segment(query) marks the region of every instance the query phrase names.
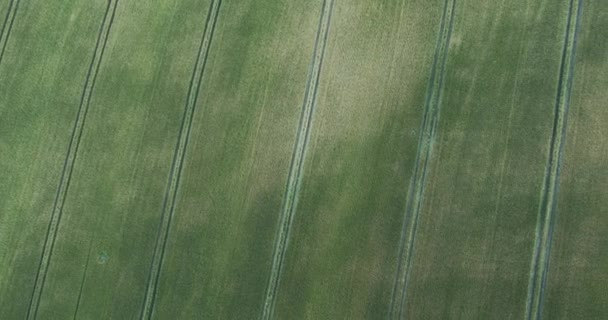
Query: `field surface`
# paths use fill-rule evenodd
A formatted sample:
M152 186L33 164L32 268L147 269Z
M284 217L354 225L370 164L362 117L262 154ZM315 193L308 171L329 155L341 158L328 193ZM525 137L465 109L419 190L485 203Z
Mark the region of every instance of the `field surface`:
M0 61L0 278L0 319L24 319L28 313L39 267L44 244L48 236L48 227L57 197L58 182L64 174L65 160L81 98L83 84L86 79L99 27L103 18L105 6L104 1L65 1L60 3L52 1L21 1L9 37L6 32L2 34L7 44ZM11 24L10 19L4 27Z
M181 0L96 0L84 1L0 0L0 319L603 319L608 312L608 195L608 2L584 0L390 0Z
M608 13L605 5L589 1L584 3L580 15L580 32L574 64L575 73L572 96L570 102L570 114L562 170L562 181L557 202L557 215L555 223L554 242L549 267L546 300L544 311L547 319L602 319L608 312L608 305L603 302L608 300L608 256L603 252L608 246L608 197L605 192L608 188L608 129L605 124L608 119L608 109L605 104L608 99L608 60L605 55L608 50Z
M548 159L561 53L568 5L534 1L514 1L490 2L473 0L456 3L454 27L449 48L438 130L420 217L419 233L416 238L414 257L405 303L405 314L408 319L524 319L530 263L533 252L543 178Z

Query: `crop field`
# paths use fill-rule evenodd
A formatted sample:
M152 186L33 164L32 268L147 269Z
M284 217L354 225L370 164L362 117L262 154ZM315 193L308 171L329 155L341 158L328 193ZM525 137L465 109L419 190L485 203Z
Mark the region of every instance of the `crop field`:
M608 306L605 302L608 298L608 255L604 252L608 245L608 198L607 194L608 186L608 129L605 124L608 119L608 109L605 104L608 99L608 32L608 12L602 3L586 2L580 14L580 33L577 44L578 48L573 67L576 71L574 78L567 137L565 145L561 184L557 201L558 214L555 225L551 264L546 287L546 300L544 311L547 319L602 319L608 312Z
M608 313L608 30L608 2L587 0L179 0L0 0L0 320L29 319L604 319Z

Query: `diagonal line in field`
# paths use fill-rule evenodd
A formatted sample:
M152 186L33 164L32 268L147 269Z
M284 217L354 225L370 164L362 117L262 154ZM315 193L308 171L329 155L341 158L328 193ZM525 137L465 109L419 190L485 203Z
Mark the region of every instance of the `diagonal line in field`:
M77 298L76 305L73 318L74 320L78 318L77 317L82 298L82 294L84 289L84 284L85 286L87 272L90 261L91 254L93 246L93 240L95 239L91 239L89 245L88 253L87 256L80 284L78 297Z
M272 264L268 283L262 308L262 319L271 319L274 309L284 258L288 243L292 222L296 211L307 146L310 139L319 81L328 37L334 3L334 0L324 0L315 40L312 59L309 68L304 97L295 143L290 164L289 172L284 194L282 207L279 218L279 224L273 250Z
M567 18L567 22L560 66L552 131L551 135L547 162L541 195L537 224L535 231L534 251L532 257L526 304L526 319L541 319L544 300L544 292L547 280L547 276L555 222L557 195L559 187L560 172L567 129L567 122L572 86L574 71L576 45L581 17L583 0L570 0Z
M408 192L400 243L397 271L389 307L389 319L398 319L403 317L404 305L413 260L414 248L420 213L422 205L428 169L437 130L445 70L447 62L448 51L454 22L456 0L446 0L444 6L431 71L418 144L417 153Z
M197 101L216 24L221 4L221 0L212 0L205 24L205 28L200 44L189 86L185 108L179 131L179 136L174 153L167 185L165 192L162 209L161 220L159 225L153 258L151 262L141 314L141 319L150 319L152 315L163 262L172 219L174 215L176 198L178 192L184 159L188 144Z
M106 9L97 39L92 60L88 69L77 115L73 128L71 138L68 147L67 155L64 162L60 180L53 205L53 209L47 230L44 245L35 280L34 287L27 315L28 320L35 319L36 317L50 262L62 214L65 201L68 191L72 173L76 160L76 158L86 119L93 90L106 46L108 38L114 19L118 0L109 0Z
M6 15L0 33L0 64L2 60L4 55L4 54L11 32L16 15L20 0L10 0Z

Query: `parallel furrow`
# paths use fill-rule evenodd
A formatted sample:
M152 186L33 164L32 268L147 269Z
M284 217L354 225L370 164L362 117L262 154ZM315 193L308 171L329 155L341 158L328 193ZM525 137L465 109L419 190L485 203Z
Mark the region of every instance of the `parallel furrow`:
M47 273L61 218L66 196L68 192L70 181L83 131L93 89L106 46L108 38L114 19L118 0L110 0L107 5L103 20L99 32L92 60L88 69L77 115L73 128L71 138L69 144L66 158L64 162L59 185L57 190L49 223L35 281L29 309L27 315L28 320L35 319L46 278Z
M295 214L307 147L310 138L319 80L326 48L334 2L334 0L325 0L323 6L317 32L305 90L304 99L298 127L295 145L292 155L286 187L279 219L279 225L275 241L273 252L272 264L264 302L262 309L262 319L270 319L274 309L284 258L288 242L292 222Z
M0 63L1 63L13 25L16 15L20 0L10 0L6 15L4 20L0 34Z
M147 282L146 291L141 311L141 319L150 319L152 316L154 304L168 237L171 223L174 213L176 199L183 166L183 162L187 148L196 105L205 68L221 4L221 0L212 0L208 14L206 19L205 28L198 52L190 82L188 91L186 104L179 131L179 135L173 158L167 187L165 192L160 223L153 258L151 262L150 269Z
M79 289L79 293L77 298L75 310L73 320L77 319L77 317L82 298L82 295L84 288L87 272L90 261L91 254L93 246L93 240L91 240L89 244L89 247L87 256L84 269L83 272Z
M536 235L532 259L526 307L526 313L527 319L542 319L542 311L553 233L555 221L556 202L559 185L560 170L567 129L567 122L574 68L576 46L583 0L570 0L565 36L560 67L559 79L556 98L553 126L550 142L549 151L541 197L541 201L536 229Z
M446 0L441 20L439 34L433 60L422 122L413 173L410 183L402 229L396 278L391 296L389 315L390 319L399 319L403 317L404 303L406 297L408 282L412 264L418 222L422 205L428 169L438 125L441 96L450 40L454 22L456 0Z

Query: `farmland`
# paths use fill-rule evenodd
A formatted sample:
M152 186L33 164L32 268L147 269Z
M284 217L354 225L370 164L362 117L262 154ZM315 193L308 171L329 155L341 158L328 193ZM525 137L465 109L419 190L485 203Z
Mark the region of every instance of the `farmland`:
M450 48L434 157L430 165L415 254L405 304L406 318L470 318L477 319L490 318L517 319L524 318L530 263L539 208L539 201L547 159L557 84L567 5L559 6L527 1L508 1L490 4L482 1L459 2ZM542 23L531 23L526 19L541 19ZM475 33L468 30L484 30Z
M607 97L608 88L608 4L600 1L364 0L158 0L148 1L102 0L80 1L2 0L0 8L0 319L600 319L607 313L608 261L602 250L608 246L608 183Z
M67 11L49 1L22 1L20 5L9 37L2 33L7 44L0 65L0 116L0 155L0 186L0 267L0 319L24 319L28 312L40 260L56 198L58 185L65 165L66 151L70 143L74 121L78 112L83 84L87 74L98 31L105 10L104 1L90 2L67 1L62 5L69 7ZM51 53L47 50L51 47L55 48Z
M608 18L605 8L599 3L585 2L580 13L580 33L573 67L576 71L570 103L570 114L562 170L562 181L557 202L558 215L555 222L554 241L549 267L544 313L551 319L567 319L576 318L587 319L602 318L608 311L605 301L607 297L608 277L605 271L608 266L608 257L602 252L608 245L608 222L606 215L608 204L606 193L608 186L608 143L605 139L608 134L605 124L608 119L608 111L605 106L605 102L608 97L608 62L605 57L608 47L608 34L604 31L608 22Z

